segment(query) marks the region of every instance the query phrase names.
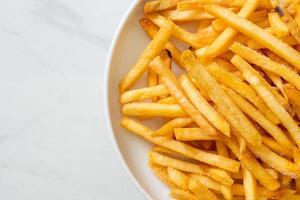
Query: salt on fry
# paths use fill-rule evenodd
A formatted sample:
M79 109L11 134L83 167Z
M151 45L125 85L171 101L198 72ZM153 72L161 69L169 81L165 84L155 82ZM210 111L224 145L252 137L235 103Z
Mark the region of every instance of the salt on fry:
M295 86L299 89L300 89L300 77L296 72L292 70L288 67L284 65L274 61L267 57L243 45L235 42L231 45L230 50L247 60L247 61L256 65L262 68L280 76Z
M204 117L216 128L222 133L227 136L230 137L230 126L221 115L217 113L214 109L201 94L194 85L187 75L183 74L179 79L179 82L185 93L193 104Z
M170 23L165 23L164 27L161 28L147 47L144 51L140 57L138 61L133 68L130 69L130 70L124 77L120 83L120 91L123 92L129 89L137 80L147 69L148 65L161 51L162 50L169 39L173 30L173 25Z
M206 91L211 99L216 105L220 114L244 137L246 141L254 145L261 145L261 136L257 131L251 124L246 117L240 110L232 101L222 89L218 83L195 57L191 51L185 51L182 55L182 60L185 64L185 68L187 69L190 76L195 80L198 87L202 90Z
M293 119L285 109L277 100L274 96L274 93L273 93L263 84L262 79L258 73L241 57L237 55L233 57L232 62L234 65L242 71L245 78L253 87L273 112L275 113L282 123L287 129L294 140L299 147L300 144L300 129L296 123Z
M282 130L275 125L271 123L268 119L266 119L264 115L263 115L250 103L245 99L236 93L232 90L225 86L223 86L223 88L227 93L236 105L246 114L250 117L262 127L271 135L276 139L276 141L288 149L295 147L293 144L285 134Z
M217 155L200 150L195 148L191 146L175 140L167 138L161 137L152 137L151 135L153 131L144 126L136 121L125 117L121 118L121 125L125 128L134 133L155 144L159 145L172 150L188 157L210 165L220 167L218 168L224 169L231 172L237 172L240 166L238 162L234 160Z
M213 58L220 54L225 52L228 48L234 39L235 36L237 35L238 31L230 27L228 27L214 40L212 44L211 43L205 52L204 58ZM257 6L259 1L257 0L247 0L237 15L242 18L246 18L255 10ZM196 55L198 55L197 53L196 51Z
M271 50L283 58L295 67L295 68L300 69L300 53L263 29L259 27L253 23L239 16L227 9L217 5L208 5L204 6L205 10L209 13L223 20L230 26L243 33L250 38L255 40Z
M168 89L172 96L175 97L178 102L182 107L189 115L199 126L201 128L206 131L211 133L215 133L216 129L208 122L192 104L189 100L185 95L178 82L174 74L168 69L163 66L162 60L158 57L157 58L153 60L150 64L155 73L159 75L160 79L163 83Z

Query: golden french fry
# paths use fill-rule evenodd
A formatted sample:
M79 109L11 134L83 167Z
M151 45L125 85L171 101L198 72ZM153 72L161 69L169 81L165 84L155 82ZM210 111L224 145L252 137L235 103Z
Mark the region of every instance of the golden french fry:
M204 117L216 128L222 133L227 136L230 137L230 126L221 115L217 113L214 109L201 94L197 89L189 78L184 74L179 78L179 82L185 93L193 104Z
M296 123L293 119L285 109L277 100L274 96L274 92L273 94L266 85L263 82L263 78L241 57L236 55L232 58L232 62L239 70L243 72L243 75L245 78L251 85L265 102L274 113L275 113L282 123L287 129L294 140L299 147L300 144L300 129Z
M213 60L221 67L230 72L234 72L237 71L237 68L229 62L225 60L220 58L217 58Z
M217 65L207 65L206 68L210 74L214 76L215 79L219 82L231 88L254 104L272 123L276 124L280 123L278 119L272 112L258 95L253 88L252 88L244 82L231 73L221 67Z
M274 73L280 76L293 85L297 88L300 89L300 77L296 72L292 70L288 67L284 65L274 61L267 57L241 44L237 43L233 43L230 48L232 51L245 59L249 62L254 64L264 69Z
M300 150L295 148L293 151L293 159L296 164L296 165L300 166ZM295 179L295 188L297 193L300 193L300 179L298 178L299 179Z
M181 141L186 141L203 140L220 140L220 136L219 138L217 134L211 134L204 131L198 128L175 128L174 131L175 136L176 140Z
M298 26L299 29L300 27L300 4L297 4L295 7L296 11L295 20Z
M238 31L230 27L228 27L214 40L212 44L211 43L205 52L206 53L202 56L205 58L213 58L220 54L225 52L233 41L235 36L238 34ZM240 17L245 18L249 17L249 16L256 8L258 4L259 0L247 0L237 15ZM198 56L197 52L196 50L196 55Z
M189 183L189 190L193 192L196 196L204 200L219 200L219 198L211 191L205 186L201 184L198 180L194 178L190 178Z
M286 24L291 35L296 39L299 44L300 44L300 29L297 24L297 23L293 17L291 16L286 12L285 13L282 17L283 20Z
M225 157L229 157L228 151L226 145L221 141L216 141L216 147L218 154Z
M153 1L147 1L144 7L144 12L147 13L155 12L165 10L171 9L176 7L178 0L157 0Z
M274 190L276 191L269 190L263 187L258 187L257 190L258 196L261 197L266 197L272 199L278 199L287 195L291 195L295 193L294 190L284 189ZM243 185L239 184L233 184L232 189L233 195L238 196L245 196L245 193Z
M270 190L275 190L279 188L280 186L278 181L266 171L266 170L256 159L248 150L246 150L241 154L239 154L239 148L237 144L231 139L225 138L224 136L223 140L227 146L240 161L251 173L257 180L262 185Z
M165 95L169 94L168 90L167 89L164 85L158 85L156 86L150 87L138 89L133 90L124 92L125 93L121 94L120 101L120 103L124 104L125 103L129 103L146 99L154 97L157 97L161 95Z
M283 58L295 67L295 68L300 69L300 53L288 45L284 43L278 39L274 36L268 33L268 32L249 21L239 16L227 9L217 5L210 5L208 6L204 6L205 10L209 13L223 20L230 26L245 34L247 36L255 40L271 50Z
M222 89L220 85L216 81L205 68L195 57L191 51L185 51L182 55L182 59L189 74L195 81L197 86L201 90L206 91L212 101L214 101L219 112L239 133L239 134L243 136L248 143L255 145L261 145L261 137L257 130L255 129L246 117Z
M271 138L266 136L263 136L263 143L269 148L280 155L284 156L288 158L292 158L293 156L293 154L291 150L291 146L292 147L296 148L295 147L293 144L289 147L283 146L281 145Z
M177 186L173 183L172 182L169 178L168 175L167 168L160 166L156 164L150 162L149 165L150 168L154 174L154 175L158 177L161 182L162 182L167 186L171 188L177 188Z
M238 107L254 121L256 122L262 127L271 135L273 136L276 141L287 149L291 149L296 146L293 145L293 144L285 134L280 128L273 124L263 115L250 103L245 99L236 93L232 90L225 86L223 86L223 88Z
M207 19L213 19L214 17L206 12L202 10L203 11L199 10L183 11L171 10L166 11L162 12L162 15L170 20L174 21L175 22L186 22L202 20Z
M267 70L263 70L265 74L269 77L274 84L281 93L285 99L287 102L288 100L288 99L284 91L283 86L283 82L280 76L274 73Z
M278 179L279 175L279 173L275 170L271 168L266 168L267 172L273 177L276 179Z
M177 102L175 98L171 96L169 97L168 97L158 100L157 103L164 104L177 104Z
M158 76L154 73L152 69L148 68L147 78L148 86L150 87L157 86L158 84ZM153 98L152 96L152 102L157 102L157 98L158 99L155 95ZM125 94L122 94L121 97L122 99L122 96Z
M163 137L153 137L150 135L154 132L141 124L129 118L123 117L121 120L121 125L125 128L134 133L155 144L159 145L172 150L185 156L199 161L210 165L220 167L218 168L224 169L231 172L237 172L240 166L238 162L234 160L217 155L210 153L208 153L181 142L175 141L175 140Z
M188 32L182 28L177 25L176 25L171 21L160 15L156 14L150 14L146 16L148 17L147 18L154 22L154 23L160 27L165 27L166 25L171 23L172 24L174 28L173 29L172 36L186 43L195 48L199 48L209 43L211 41L207 40L207 38L212 36L208 35L207 37L202 36L198 34Z
M187 176L182 172L173 168L169 167L168 166L167 170L170 181L172 182L181 189L186 190L188 189L188 184L189 180Z
M140 57L138 61L133 68L130 69L130 70L124 77L120 83L120 91L123 92L129 89L137 80L147 69L148 65L161 51L164 47L168 40L173 30L173 24L169 23L165 23L163 27L161 28L147 47L144 51Z
M154 148L153 146L152 151L158 152L161 153L174 157L182 157L182 155L176 152L166 148L158 145L154 145Z
M218 32L220 32L224 30L224 28L225 30L227 26L226 23L223 22L223 21L219 19L214 19L216 20L213 20L211 24L214 30Z
M140 23L143 28L151 38L154 38L156 34L157 33L159 28L150 20L146 18L144 18L140 20ZM167 42L165 46L165 50L166 49L170 52L171 56L174 60L178 66L182 67L183 65L181 62L181 53L171 42Z
M224 171L220 169L211 167L207 165L201 164L200 163L196 164L191 162L181 160L174 158L169 157L165 155L152 151L148 153L148 156L150 161L159 165L167 167L171 167L185 172L203 175L210 177L216 181L221 183L224 185L229 186L233 184L233 181L229 175Z
M129 116L134 116L153 117L159 116L162 117L171 117L169 118L176 117L187 117L187 116L186 112L182 109L180 105L174 104L168 104L148 103L130 103L126 104L123 104L122 109L122 114Z
M182 107L189 115L199 126L201 128L206 131L210 133L215 133L216 129L202 116L200 112L196 109L185 95L178 82L174 74L168 69L163 66L162 60L158 57L157 58L153 60L150 64L155 73L159 75L160 78L163 83L168 89L171 94L178 102Z
M184 127L192 123L194 121L190 118L176 118L168 122L159 129L157 131L153 132L152 136L156 137L157 136L167 136L173 134L175 128L179 128Z
M203 9L203 5L210 4L220 4L227 7L234 7L241 8L245 4L247 0L205 0L186 0L184 1L179 1L177 5L177 10L194 10ZM271 9L272 7L269 1L267 0L260 0L258 6L258 8L265 9Z
M170 197L175 198L173 199L184 200L202 200L200 199L195 195L188 191L179 189L172 189L170 193Z
M244 189L245 193L245 200L256 200L258 196L257 191L257 183L255 179L247 168L242 166L243 180Z
M280 39L285 43L291 46L293 46L299 43L294 39L294 37L288 35L288 36L281 38ZM249 48L254 49L264 49L265 47L254 40L248 40L247 45Z
M281 174L286 175L293 177L300 177L300 167L288 160L280 156L273 152L265 146L263 145L258 146L254 147L250 145L248 145L248 148L258 157L269 166L276 170L280 172Z
M194 179L198 181L200 184L205 186L209 189L216 191L221 191L222 184L219 183L206 176L201 175L197 174L192 174L188 177L191 179Z
M274 32L275 35L280 38L287 36L289 34L289 30L285 23L282 21L278 13L276 12L272 12L268 13L268 19L273 32Z

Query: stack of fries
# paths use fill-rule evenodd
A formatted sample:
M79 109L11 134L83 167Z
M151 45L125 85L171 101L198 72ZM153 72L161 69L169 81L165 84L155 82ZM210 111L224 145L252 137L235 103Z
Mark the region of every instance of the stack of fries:
M141 26L152 39L133 68L128 72L120 83L120 102L122 106L121 126L142 137L155 145L148 155L150 167L156 176L170 188L170 195L173 199L184 200L244 199L248 200L283 199L300 199L300 75L300 0L155 0L146 2L144 9L145 17L139 21ZM165 124L155 131L140 122L159 118ZM148 86L140 89L131 89L145 72L148 76ZM198 28L196 32L189 32L180 25L187 22L197 24ZM185 51L180 51L172 39L174 38L188 45Z

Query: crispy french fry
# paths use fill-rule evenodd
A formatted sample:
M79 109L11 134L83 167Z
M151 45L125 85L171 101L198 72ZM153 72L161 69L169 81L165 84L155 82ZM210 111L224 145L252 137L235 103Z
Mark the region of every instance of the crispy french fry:
M177 10L194 10L203 9L203 5L210 4L220 4L227 7L234 7L241 8L246 2L246 0L204 0L185 0L187 1L182 1L178 2L177 6ZM260 2L259 0L258 8L264 9L268 9L273 8L268 0L261 0Z
M300 77L297 73L286 66L277 62L273 61L269 58L239 43L233 43L230 48L231 50L240 56L241 56L249 62L254 64L264 69L274 73L280 76L293 85L297 88L300 89Z
M288 84L286 84L282 87L284 87L285 94L286 94L289 100L296 112L298 119L300 119L300 92L292 86Z
M223 86L223 88L227 93L236 105L246 114L250 117L262 127L271 135L275 138L274 139L288 150L294 148L292 147L296 147L293 144L285 134L282 130L273 124L263 115L250 103L245 99L236 93L232 90L225 86Z
M197 89L192 82L187 76L187 75L183 74L179 79L179 82L185 93L193 104L204 117L216 128L222 133L227 136L230 137L230 126L221 115L217 113L214 109L201 94Z
M297 23L293 17L291 16L286 12L285 13L282 17L283 20L286 24L288 28L288 29L292 36L296 39L299 44L300 44L300 29L297 24Z
M240 161L251 173L257 180L257 181L265 187L271 190L275 190L279 188L280 186L278 181L266 171L266 170L256 159L248 150L246 150L241 154L239 154L239 148L237 144L235 144L235 142L230 139L224 137L223 139L224 141L227 146Z
M168 24L170 23L173 25L174 29L171 35L195 48L199 48L209 43L210 41L207 39L212 36L210 35L207 36L207 37L199 35L200 34L191 33L176 25L171 21L160 15L156 14L150 14L152 15L147 15L147 18L154 22L154 23L160 27L164 27Z
M292 144L290 147L286 147L281 145L275 141L271 138L266 136L263 136L263 143L269 148L280 155L284 156L288 158L292 158L293 156L291 149L291 147L296 147Z
M242 166L243 180L244 189L245 193L245 200L256 200L258 196L257 191L257 183L255 179L247 168Z
M279 173L275 170L271 168L266 168L267 172L273 177L276 179L278 179L279 175Z
M149 165L150 168L154 174L154 175L158 177L161 182L162 182L167 186L171 188L177 188L177 186L169 179L168 175L167 170L166 168L150 162Z
M184 200L202 200L200 199L195 195L188 191L179 189L172 189L170 193L170 197L175 198L173 199Z
M198 197L204 200L219 200L219 198L211 191L205 186L200 183L199 180L198 180L194 178L190 178L189 183L189 190L193 192Z
M218 154L225 157L229 157L228 151L226 145L221 141L216 141L216 147Z
M169 94L168 90L167 89L164 85L158 85L156 86L139 89L131 90L132 91L127 91L122 94L121 95L120 99L120 103L124 104L125 103L129 103L146 99L159 96L161 95L165 95Z
M234 72L237 71L237 68L229 62L225 60L220 58L216 58L214 61L221 67L230 72Z
M225 52L233 41L235 36L238 34L238 31L230 27L227 27L216 39L213 43L209 45L209 46L205 52L205 55L202 56L205 58L213 58L220 54ZM258 4L259 0L247 0L237 15L242 18L247 18L256 8ZM197 51L196 54L198 56Z
M154 145L154 148L153 146L152 151L155 151L156 152L165 154L169 156L176 157L182 157L182 155L176 152L166 148L158 145Z
M156 152L151 151L148 155L150 161L159 165L167 167L171 167L185 172L203 175L210 177L216 181L222 183L223 185L230 186L233 184L233 181L229 175L224 171L220 169L211 167L207 165L201 164L197 164L190 162L181 160L174 158L169 157Z
M165 136L172 135L175 128L181 128L186 126L192 123L193 121L192 119L187 117L188 118L176 118L168 122L160 128L157 131L153 132L152 136L156 137L157 136Z
M276 154L266 147L267 146L262 145L254 147L250 145L248 145L248 148L258 157L269 166L276 170L280 172L281 174L286 175L293 177L300 177L300 167L299 167L290 161Z
M181 141L186 141L203 140L220 140L220 139L217 134L212 134L205 132L198 128L175 128L174 131L175 136L176 140Z
M159 75L160 78L163 83L168 89L172 96L175 97L178 102L182 107L189 115L199 126L201 128L205 131L209 132L210 133L215 133L216 129L202 116L200 112L196 109L185 95L178 82L174 74L168 69L163 66L161 59L158 56L157 58L153 60L150 64L155 73Z
M177 102L175 98L171 96L169 97L168 97L158 100L157 103L164 104L176 104Z
M160 52L164 47L168 40L173 30L173 24L169 23L165 23L165 25L161 28L147 47L144 51L135 65L125 76L120 83L120 91L123 92L129 89L137 80L147 69L148 65Z
M144 7L144 12L147 13L155 12L165 10L171 9L176 7L178 0L157 0L153 1L147 1Z
M182 172L173 168L169 167L168 166L167 170L170 181L174 183L175 185L181 189L186 190L188 189L188 184L189 180L187 176Z
M213 19L214 17L207 13L207 12L199 10L183 11L171 10L166 11L162 12L162 15L170 20L174 21L175 22L185 22L196 21L206 19Z
M171 105L154 103L127 103L129 104L124 104L122 107L122 114L129 116L134 116L153 117L159 116L162 117L171 117L169 118L176 117L187 117L187 116L186 112L182 109L180 105L174 104Z
M158 27L150 20L146 18L144 18L140 20L140 23L143 28L151 38L154 38L156 34L158 31ZM165 50L166 49L170 52L171 56L174 60L178 66L182 67L184 65L181 62L181 53L171 42L167 42L165 46Z
M121 125L125 128L134 133L140 136L153 143L164 147L172 150L188 157L210 165L219 167L219 168L227 170L231 172L235 172L239 170L239 164L237 161L227 158L213 154L205 152L188 145L181 142L176 141L172 139L165 138L159 137L152 137L151 135L153 131L149 129L141 124L131 119L124 117L121 120Z
M274 113L275 113L282 123L287 129L294 140L299 147L300 144L300 129L296 123L293 119L285 109L277 100L274 96L274 93L273 93L267 88L263 82L263 78L241 57L237 55L233 57L232 62L234 65L242 71L245 78L251 85L265 102Z
M198 181L200 184L205 186L209 189L211 189L215 191L219 191L220 193L222 185L218 182L217 182L206 176L201 175L197 174L192 174L188 177L191 179L194 179Z
M182 60L185 64L186 69L187 69L190 76L196 81L197 87L207 92L212 101L214 101L219 112L245 139L248 143L255 145L261 145L261 137L257 130L251 124L246 117L240 110L232 101L216 81L205 68L195 57L191 51L185 51L182 55Z
M288 45L284 43L266 31L249 21L239 16L227 9L217 5L211 5L207 6L204 6L205 10L211 14L223 20L230 26L245 34L247 36L255 40L271 50L283 58L295 67L295 68L300 69L300 53Z
M280 123L278 119L272 112L258 95L255 91L255 90L231 73L224 69L223 69L217 65L208 65L210 66L206 66L206 68L209 72L212 75L221 83L231 88L254 104L272 123L276 124Z
M257 190L258 196L262 197L266 197L272 199L278 199L286 195L290 195L296 193L292 190L286 189L281 189L273 191L267 189L263 187L258 187ZM245 196L245 193L243 185L239 184L233 184L232 188L233 194L233 195L240 196Z
M158 84L158 76L154 73L152 69L148 68L147 78L148 86L150 87L157 86ZM158 100L157 96L153 96L155 97L152 97L152 102L157 102L157 98ZM122 94L121 97L121 102L122 100L122 96L124 96L124 94Z
M272 12L268 13L268 19L273 32L274 32L275 35L280 38L287 36L289 34L289 30L285 23L282 21L278 13L276 12Z

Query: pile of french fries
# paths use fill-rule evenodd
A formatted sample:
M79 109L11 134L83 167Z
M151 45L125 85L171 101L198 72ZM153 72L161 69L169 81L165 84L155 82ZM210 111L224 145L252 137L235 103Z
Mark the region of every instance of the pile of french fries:
M140 21L140 25L152 39L136 63L120 82L120 99L122 116L121 125L131 132L154 144L148 155L150 167L155 175L171 189L170 195L173 199L188 200L244 199L249 200L284 199L300 199L300 75L300 0L154 0L146 2L144 8L145 16ZM141 122L159 119L163 125L155 131ZM131 89L146 72L147 76L147 87L135 89ZM195 33L183 28L184 23L195 24L198 28ZM183 52L174 41L183 43L187 46Z

